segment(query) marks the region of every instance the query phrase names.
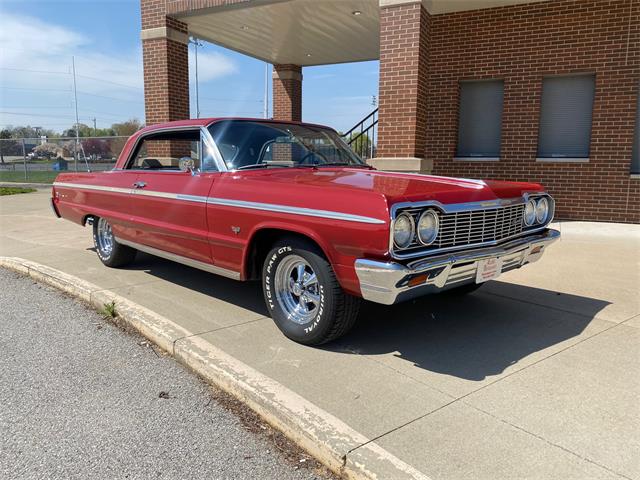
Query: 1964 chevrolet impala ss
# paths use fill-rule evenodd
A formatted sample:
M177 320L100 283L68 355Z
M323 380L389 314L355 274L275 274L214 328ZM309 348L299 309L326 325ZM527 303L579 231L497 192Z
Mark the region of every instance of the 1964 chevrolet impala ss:
M434 292L449 290L467 294L504 272L538 260L548 245L559 238L559 232L548 228L554 212L554 201L539 184L472 180L376 171L358 158L332 129L316 125L245 119L198 119L147 127L130 138L112 171L96 173L63 173L58 176L52 190L52 206L57 215L82 225L91 224L97 255L107 267L121 267L133 261L138 250L238 280L261 279L266 305L278 327L291 339L306 344L319 344L335 339L347 332L356 319L361 298L386 305Z

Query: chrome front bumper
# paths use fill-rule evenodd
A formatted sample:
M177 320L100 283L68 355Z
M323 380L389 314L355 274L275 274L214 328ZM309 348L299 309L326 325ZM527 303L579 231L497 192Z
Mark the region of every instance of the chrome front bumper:
M358 277L363 298L370 301L390 305L429 293L440 291L475 282L478 261L489 258L502 258L502 273L536 261L542 256L547 246L560 238L560 232L552 229L547 230L510 241L502 245L421 258L404 265L396 262L384 262L365 259L355 260L355 269Z

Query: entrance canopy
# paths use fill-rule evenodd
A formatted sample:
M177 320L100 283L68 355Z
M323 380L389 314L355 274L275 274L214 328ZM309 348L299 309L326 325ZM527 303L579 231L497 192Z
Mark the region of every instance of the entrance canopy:
M171 16L187 24L190 35L273 64L292 64L307 66L373 60L379 58L379 6L377 0L254 0L221 6L171 13Z
M273 64L293 64L301 66L309 66L373 60L379 59L379 16L380 7L416 3L416 0L279 0L175 0L167 4L169 15L187 24L190 35ZM421 0L430 15L510 5L542 0Z

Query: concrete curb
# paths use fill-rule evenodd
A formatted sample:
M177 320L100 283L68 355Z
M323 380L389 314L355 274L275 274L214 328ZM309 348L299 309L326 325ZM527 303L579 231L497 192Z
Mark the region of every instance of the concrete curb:
M52 183L40 183L18 182L0 182L0 187L8 187L25 188L48 189L52 188Z
M170 320L121 296L76 277L38 263L15 257L0 257L0 266L28 276L38 281L45 283L86 302L97 309L102 309L106 303L115 302L116 310L122 320L208 381L240 399L273 426L278 429L332 470L352 479L410 479L429 480L429 477L399 459L381 447L347 425L339 419L267 376L259 372Z

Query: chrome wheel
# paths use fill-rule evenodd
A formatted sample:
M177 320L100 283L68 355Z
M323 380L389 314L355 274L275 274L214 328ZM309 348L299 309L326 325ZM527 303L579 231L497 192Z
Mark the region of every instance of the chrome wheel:
M110 257L113 250L114 244L114 240L112 230L110 224L103 217L98 220L97 230L96 234L97 246L102 254L102 255L106 257Z
M320 302L320 290L317 276L307 261L299 255L289 255L278 264L274 278L274 287L275 295L279 305L286 314L288 319L300 325L309 323L315 318Z

